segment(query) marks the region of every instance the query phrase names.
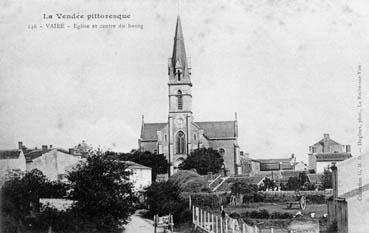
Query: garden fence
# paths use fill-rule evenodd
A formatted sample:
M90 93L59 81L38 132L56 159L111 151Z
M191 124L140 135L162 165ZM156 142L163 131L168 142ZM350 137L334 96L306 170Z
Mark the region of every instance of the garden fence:
M218 214L211 213L196 206L192 206L192 217L195 228L199 228L208 233L260 233L260 229L256 226L251 226L247 224L241 219L237 220L230 217L226 215L227 216L222 217ZM270 233L274 233L273 229L270 229Z

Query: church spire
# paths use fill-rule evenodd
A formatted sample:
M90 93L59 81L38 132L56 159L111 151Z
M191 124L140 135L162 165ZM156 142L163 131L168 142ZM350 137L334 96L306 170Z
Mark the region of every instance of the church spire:
M170 72L171 70L172 74L176 76L180 73L180 75L184 77L188 76L189 72L189 67L186 55L185 47L184 43L184 39L182 30L181 21L179 16L177 16L177 19L175 33L173 50L170 67Z

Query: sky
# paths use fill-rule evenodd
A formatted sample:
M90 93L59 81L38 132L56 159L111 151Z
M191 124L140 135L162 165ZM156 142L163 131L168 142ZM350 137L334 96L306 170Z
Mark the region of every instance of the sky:
M357 93L358 88L357 67L362 66L362 77L364 141L363 151L367 151L367 93L369 69L369 2L364 0L351 1L345 0L231 0L177 1L169 0L135 1L69 0L65 1L17 0L1 0L0 8L0 149L16 148L19 140L30 148L45 144L68 149L84 140L95 146L125 152L138 147L142 114L147 122L165 122L168 114L167 63L172 51L176 17L179 13L181 18L187 55L191 57L192 75L193 112L195 121L232 120L237 111L239 130L239 146L253 158L267 158L286 157L294 153L299 160L307 160L308 147L322 138L324 133L329 133L333 139L342 144L351 144L354 155L358 153ZM130 14L132 18L123 20L43 20L43 14L52 15L57 13L70 14ZM47 29L45 24L63 22L73 27L73 23L96 24L132 24L143 25L143 29L136 28L114 29ZM34 24L43 25L43 29L31 30L27 27Z

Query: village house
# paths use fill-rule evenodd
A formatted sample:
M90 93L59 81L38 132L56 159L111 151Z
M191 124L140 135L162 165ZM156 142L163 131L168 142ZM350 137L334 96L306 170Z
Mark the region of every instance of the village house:
M309 148L308 161L308 165L309 171L317 173L323 173L324 169L328 169L332 162L340 162L349 158L352 157L351 152L351 145L343 145L331 139L329 134L324 134L322 139L311 146Z
M338 232L343 232L368 233L369 205L369 154L365 154L353 157L339 163L331 167L332 172L333 196L328 203L328 213L330 222L337 221Z
M131 173L129 177L129 181L132 182L134 191L143 191L143 189L151 185L152 181L152 169L143 165L130 161L126 161L124 162L127 166L128 164L127 170Z
M84 160L80 155L75 155L66 150L55 148L51 146L43 145L41 149L35 149L25 154L26 162L26 170L29 171L36 169L40 170L41 172L51 180L57 180L64 181L68 172L72 170L78 163Z
M0 150L0 186L7 180L8 176L12 174L13 173L22 173L26 171L26 162L25 157L23 151L18 149L13 149L15 150Z
M253 176L257 174L267 174L271 172L272 171L276 171L295 170L296 159L293 154L289 157L284 158L262 159L252 159L247 156L241 156L242 166L242 170L243 174L248 174L251 176Z

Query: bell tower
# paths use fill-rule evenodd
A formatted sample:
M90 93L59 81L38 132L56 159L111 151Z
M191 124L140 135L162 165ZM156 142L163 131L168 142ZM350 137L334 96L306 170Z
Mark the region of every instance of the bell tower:
M168 72L169 80L168 84L169 96L168 131L169 139L168 149L170 168L169 175L173 174L181 159L183 159L189 154L190 146L189 134L191 136L192 114L192 96L191 91L192 85L190 77L191 73L190 59L186 57L186 54L182 29L180 17L178 15L177 19L174 39L174 43L172 57L168 59Z

